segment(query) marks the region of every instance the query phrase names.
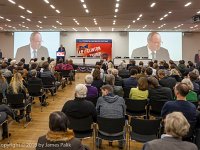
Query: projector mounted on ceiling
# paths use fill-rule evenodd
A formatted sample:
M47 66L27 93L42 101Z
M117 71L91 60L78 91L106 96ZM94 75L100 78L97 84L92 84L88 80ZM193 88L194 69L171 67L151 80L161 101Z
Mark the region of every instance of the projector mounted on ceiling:
M196 15L192 17L193 24L194 23L196 23L200 22L200 15Z

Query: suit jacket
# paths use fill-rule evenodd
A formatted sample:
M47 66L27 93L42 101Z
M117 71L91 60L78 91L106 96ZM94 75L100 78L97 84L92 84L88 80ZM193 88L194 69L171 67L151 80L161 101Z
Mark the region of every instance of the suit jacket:
M23 46L17 49L16 55L15 59L18 61L20 61L21 58L25 58L26 62L26 63L30 61L31 58L30 45L25 45L27 46ZM46 58L49 57L48 49L46 47L42 46L41 45L40 49L37 50L37 58L46 57Z
M143 145L143 150L198 150L197 146L194 144L189 142L183 141L179 139L171 137L165 137L161 139L158 139L148 142Z
M131 58L138 57L147 57L148 59L148 50L147 46L142 46L144 47L137 48L132 51L132 53ZM169 55L168 50L162 47L160 47L160 49L156 51L156 60L164 60L169 61L170 59Z

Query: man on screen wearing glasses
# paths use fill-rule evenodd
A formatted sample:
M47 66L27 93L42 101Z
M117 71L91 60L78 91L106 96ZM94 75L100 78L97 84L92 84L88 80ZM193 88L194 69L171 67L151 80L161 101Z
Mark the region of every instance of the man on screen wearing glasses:
M170 59L168 50L162 47L161 46L161 37L159 33L155 32L151 32L151 34L150 32L147 38L147 46L145 46L138 48L134 49L132 52L131 58L138 57L143 58L141 57L155 60L164 60L169 61Z
M28 45L23 46L17 49L16 56L15 58L18 62L21 58L25 58L27 62L32 58L38 58L40 59L42 57L47 57L45 58L49 57L48 49L46 47L42 46L41 45L42 41L42 37L40 33L38 32L33 32L30 37L30 44Z

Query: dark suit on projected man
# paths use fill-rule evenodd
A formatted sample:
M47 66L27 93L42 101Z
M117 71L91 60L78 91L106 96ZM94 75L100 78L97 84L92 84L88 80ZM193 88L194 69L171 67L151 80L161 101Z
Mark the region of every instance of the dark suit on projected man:
M49 57L48 49L46 47L42 46L41 47L42 38L40 33L38 32L33 32L30 37L30 44L28 45L23 46L17 49L16 55L15 59L18 61L20 61L21 58L25 58L26 62L27 62L32 58L36 58L47 57L45 58Z
M145 46L138 48L134 49L132 52L131 58L138 57L143 58L141 57L146 57L150 59L157 60L164 60L169 61L170 59L168 50L162 47L160 47L161 43L161 37L159 33L155 32L152 32L148 35L147 40L147 46Z

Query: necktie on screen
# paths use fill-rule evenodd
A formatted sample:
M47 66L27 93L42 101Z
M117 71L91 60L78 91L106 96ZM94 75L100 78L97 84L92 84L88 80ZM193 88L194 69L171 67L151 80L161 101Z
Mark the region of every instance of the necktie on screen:
M33 50L33 58L37 58L37 51L35 50Z
M156 57L156 53L154 52L152 52L152 59L155 59Z

